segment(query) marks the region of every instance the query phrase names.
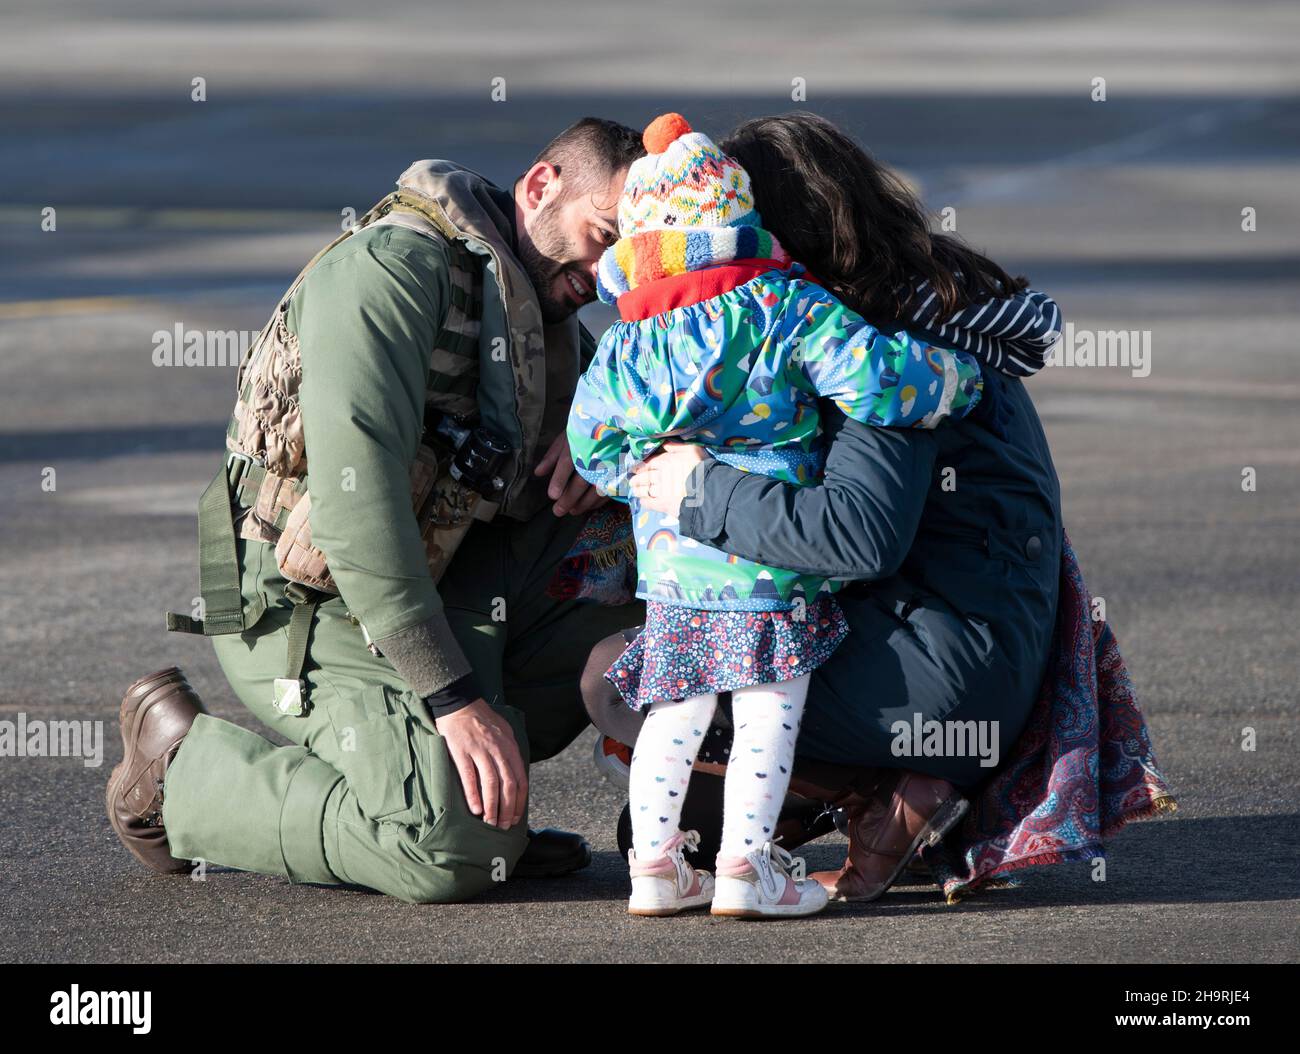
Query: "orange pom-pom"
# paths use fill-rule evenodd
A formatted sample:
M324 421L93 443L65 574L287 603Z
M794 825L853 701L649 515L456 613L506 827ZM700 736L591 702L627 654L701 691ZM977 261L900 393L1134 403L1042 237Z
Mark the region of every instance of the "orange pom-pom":
M647 151L652 154L661 154L675 141L682 136L691 132L692 128L683 116L673 111L658 117L647 126L643 135L643 143Z

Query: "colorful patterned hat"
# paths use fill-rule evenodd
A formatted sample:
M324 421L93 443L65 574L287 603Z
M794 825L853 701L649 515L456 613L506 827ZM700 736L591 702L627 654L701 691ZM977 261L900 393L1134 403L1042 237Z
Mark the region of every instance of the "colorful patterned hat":
M761 227L761 218L755 207L749 176L736 160L721 152L707 136L693 132L683 116L668 112L649 124L642 138L649 154L631 164L618 210L620 239L602 255L597 272L597 294L604 303L613 304L631 289L668 276L742 259L763 259L783 268L790 260L773 235Z
M754 205L749 176L737 161L723 153L705 134L694 132L684 117L670 112L653 120L642 136L648 154L634 162L629 170L618 214L620 236L627 237L652 230L700 227L708 228L762 226Z

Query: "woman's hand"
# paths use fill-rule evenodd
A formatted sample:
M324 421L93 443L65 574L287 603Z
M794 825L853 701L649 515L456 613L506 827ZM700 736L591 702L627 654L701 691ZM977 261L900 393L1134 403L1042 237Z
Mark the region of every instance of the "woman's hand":
M683 501L694 496L692 473L699 464L711 456L701 445L686 443L668 443L634 471L630 481L630 492L645 508L676 517Z

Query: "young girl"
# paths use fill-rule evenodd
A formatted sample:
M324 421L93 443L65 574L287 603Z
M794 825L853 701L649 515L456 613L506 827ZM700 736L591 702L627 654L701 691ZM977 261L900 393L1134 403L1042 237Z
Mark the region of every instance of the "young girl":
M745 170L675 113L654 120L643 135L648 155L631 165L619 209L620 240L601 259L597 291L620 311L578 387L570 415L569 440L577 471L606 494L628 501L627 475L667 438L701 443L723 462L788 483L810 484L820 475L824 454L816 400L831 397L848 416L875 425L931 427L945 416L961 416L973 409L981 394L980 368L969 355L919 346L904 333L884 337L808 277L761 225ZM791 875L792 858L770 838L786 791L810 674L829 657L848 631L829 581L792 570L753 564L676 534L677 521L630 501L638 553L638 595L647 601L645 628L606 674L633 708L649 707L632 758L629 790L633 828L631 914L666 915L711 903L713 914L751 917L812 914L824 908L828 897L821 885ZM698 837L677 829L690 772L722 691L732 692L734 738L725 782L723 835L716 880L683 859Z

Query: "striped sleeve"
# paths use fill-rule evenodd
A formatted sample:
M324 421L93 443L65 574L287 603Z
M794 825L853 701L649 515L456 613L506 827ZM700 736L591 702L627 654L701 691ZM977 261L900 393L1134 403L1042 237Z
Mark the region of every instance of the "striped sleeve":
M913 335L953 349L969 352L990 367L1011 376L1028 377L1043 368L1060 338L1063 321L1059 307L1048 294L1027 289L1010 297L972 305L945 320L939 318L933 306L937 297L926 280L917 285L913 301L919 304L907 326Z

